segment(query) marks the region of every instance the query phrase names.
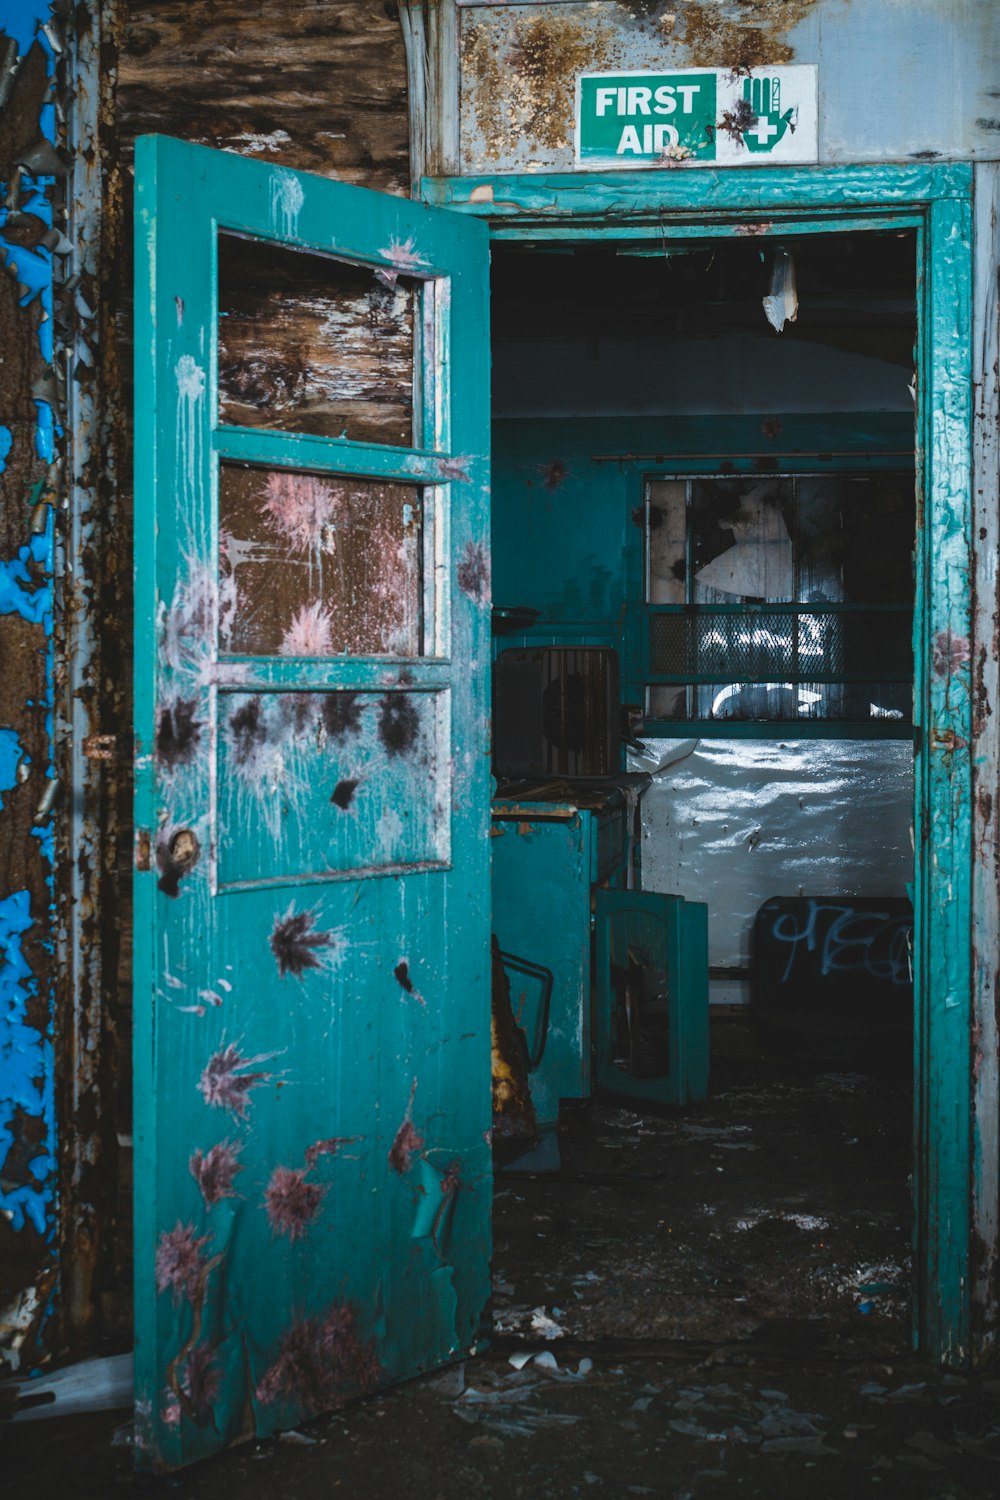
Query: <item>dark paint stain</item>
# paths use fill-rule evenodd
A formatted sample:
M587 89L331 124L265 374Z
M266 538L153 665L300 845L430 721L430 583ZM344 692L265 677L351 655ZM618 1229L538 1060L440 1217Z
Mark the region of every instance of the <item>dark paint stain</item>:
M308 693L289 693L280 695L279 704L282 718L294 735L304 736L315 724L315 696Z
M777 440L781 435L783 426L782 421L779 417L770 417L763 420L761 424L761 432L763 436L769 440Z
M985 829L991 821L993 810L993 796L986 788L981 788L977 795L977 802L980 819Z
M1000 132L1000 118L995 118L981 117L976 119L976 126L984 131L991 132Z
M732 141L740 145L744 144L744 133L757 124L758 118L747 99L740 99L732 109L723 112L717 128Z
M252 757L255 750L267 740L267 728L263 717L260 697L252 697L232 713L229 720L229 725L233 749L233 758L237 765L245 765Z
M544 488L551 492L558 490L568 477L569 469L566 463L560 459L554 459L538 467L538 472L542 479Z
M394 692L380 701L378 724L379 737L389 756L397 756L411 751L417 739L420 721L417 711L408 695Z
M221 1385L221 1371L217 1360L215 1347L207 1342L195 1346L186 1362L181 1380L181 1389L190 1406L192 1419L199 1425L204 1426L214 1421L213 1409L218 1397Z
M306 370L304 365L286 351L277 352L255 349L219 360L219 385L229 399L246 406L266 411L300 404L306 383Z
M411 1120L407 1118L403 1122L396 1134L388 1156L389 1165L398 1175L403 1176L409 1171L412 1165L412 1157L420 1153L424 1145L423 1138L416 1129Z
M489 597L490 579L489 561L484 548L478 543L468 541L456 572L458 584L463 592L478 603L484 602Z
M197 1087L207 1105L226 1110L236 1119L245 1119L249 1108L251 1091L271 1079L272 1073L263 1070L247 1071L269 1058L262 1056L248 1057L241 1053L235 1043L229 1043L211 1056L200 1077Z
M210 1207L225 1198L237 1196L233 1186L235 1177L242 1169L238 1159L243 1143L224 1141L215 1145L204 1153L198 1148L189 1159L189 1169L203 1195L206 1206Z
M194 759L201 734L201 722L196 719L197 699L179 699L161 709L156 734L155 753L158 760L166 766L173 768L190 763Z
M359 695L355 692L330 692L323 697L322 716L324 726L330 737L339 742L344 740L348 734L359 734L361 727L361 706L357 701Z
M330 798L330 802L340 809L346 811L352 804L356 790L360 783L358 779L342 779L337 784Z
M778 460L772 457L764 455L758 455L754 461L754 466L756 470L764 472L770 472L777 471L779 467Z
M176 830L167 840L158 840L156 852L157 865L161 873L157 883L158 889L171 898L179 897L179 883L197 863L200 855L200 844L194 832L188 829Z
M276 1356L265 1372L256 1389L257 1399L266 1406L280 1401L296 1404L306 1414L315 1415L342 1405L347 1396L372 1390L380 1381L381 1371L373 1343L361 1340L359 1311L352 1303L336 1302L321 1316L305 1319L292 1325L283 1336Z
M268 1220L273 1233L285 1235L292 1242L304 1237L317 1215L325 1193L325 1187L305 1180L308 1168L302 1169L279 1166L274 1169L265 1192L265 1204Z
M400 985L407 993L414 994L414 986L409 976L408 964L406 960L401 960L394 970L394 976Z
M332 932L314 930L313 924L315 913L311 910L296 912L291 907L284 915L276 919L269 941L272 952L276 960L280 977L284 977L290 973L299 977L308 969L317 969L322 966L315 949L331 947L333 940Z

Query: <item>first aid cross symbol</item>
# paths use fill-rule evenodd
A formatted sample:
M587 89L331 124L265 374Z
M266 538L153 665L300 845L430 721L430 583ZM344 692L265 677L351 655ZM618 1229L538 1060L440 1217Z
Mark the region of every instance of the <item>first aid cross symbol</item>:
M766 148L771 137L779 135L779 128L762 115L752 127L744 134L753 135L761 146Z

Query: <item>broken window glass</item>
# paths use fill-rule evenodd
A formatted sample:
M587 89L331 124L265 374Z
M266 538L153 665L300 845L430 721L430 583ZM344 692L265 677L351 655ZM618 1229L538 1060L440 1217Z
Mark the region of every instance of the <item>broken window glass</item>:
M909 720L912 670L912 555L915 515L912 475L888 474L871 476L846 475L656 479L648 484L646 508L646 609L647 717L671 721L700 720Z
M321 255L231 234L218 235L218 386L219 418L222 423L406 447L414 445L414 366L422 282L414 278Z

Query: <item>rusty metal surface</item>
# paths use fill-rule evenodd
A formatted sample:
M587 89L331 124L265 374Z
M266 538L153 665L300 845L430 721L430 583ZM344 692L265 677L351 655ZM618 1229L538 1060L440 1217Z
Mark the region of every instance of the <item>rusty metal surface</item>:
M794 63L818 64L821 163L920 159L996 158L1000 153L1000 116L994 91L1000 64L1000 23L990 0L911 0L887 6L884 0L678 0L668 5L637 0L580 3L460 4L461 58L460 98L453 103L460 117L460 170L465 173L572 170L575 84L580 72L706 67L744 71ZM906 78L906 88L886 88L886 78Z

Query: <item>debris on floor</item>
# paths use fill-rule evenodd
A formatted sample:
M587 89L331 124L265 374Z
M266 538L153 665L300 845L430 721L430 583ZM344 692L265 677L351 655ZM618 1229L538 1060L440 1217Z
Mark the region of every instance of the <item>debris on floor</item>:
M1000 1380L948 1373L916 1361L909 1348L909 1206L910 1100L904 1087L858 1074L812 1074L758 1055L744 1026L733 1021L717 1046L714 1093L692 1114L645 1115L607 1103L564 1115L560 1132L560 1171L503 1177L495 1194L494 1337L486 1352L266 1442L242 1446L166 1482L190 1500L271 1500L276 1487L299 1500L405 1492L408 1500L568 1500L572 1497L649 1495L674 1500L841 1500L856 1493L910 1500L993 1500L1000 1485ZM133 1479L117 1416L11 1426L5 1433L10 1494L58 1491L63 1500L103 1500L124 1488L136 1500L163 1496L162 1481Z

